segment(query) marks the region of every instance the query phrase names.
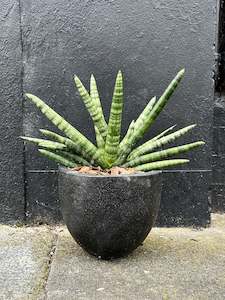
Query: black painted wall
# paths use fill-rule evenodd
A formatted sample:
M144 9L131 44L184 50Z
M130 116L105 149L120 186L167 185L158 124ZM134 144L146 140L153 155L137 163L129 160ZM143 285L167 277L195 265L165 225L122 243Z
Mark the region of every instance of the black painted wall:
M213 144L212 167L213 174L211 190L212 198L212 207L214 212L225 212L225 96L224 98L225 92L225 0L219 0L218 3L218 39L216 44L217 48L217 70L215 80L216 83L215 88L215 99L213 129Z
M11 131L7 128L0 133L4 139L8 139L1 149L6 156L1 163L7 165L11 171L1 174L1 180L6 180L5 185L1 184L3 208L4 214L8 212L8 219L12 219L15 210L22 213L25 206L26 222L51 222L60 220L57 195L57 166L40 157L33 147L26 146L24 157L24 180L23 176L23 144L16 138L22 130L26 135L38 136L38 128L53 128L33 106L21 100L21 92L30 92L39 96L77 126L83 133L93 140L93 132L90 119L74 87L72 78L75 72L87 85L91 72L95 74L98 82L105 112L108 116L115 76L118 69L122 69L125 77L125 91L124 132L131 120L136 118L152 95L159 96L172 78L180 68L186 67L186 76L170 103L152 128L146 138L176 123L180 127L193 123L198 123L198 128L180 142L202 139L207 143L203 150L188 154L192 162L185 168L165 172L165 176L161 209L158 223L162 225L206 225L209 221L209 212L208 193L211 180L211 151L213 108L213 92L214 50L216 27L216 5L214 0L166 1L153 0L127 1L86 0L80 1L35 0L6 1L1 23L12 26L8 38L13 43L5 51L12 61L12 67L8 65L4 56L2 60L7 72L6 81L9 88L1 87L3 98L3 108L8 111L4 115L8 121L1 120L3 128L7 123ZM12 190L18 196L14 207ZM9 154L17 146L10 162ZM23 195L23 181L25 181L25 199ZM5 106L8 100L11 113ZM12 189L12 181L18 190ZM7 173L11 180L6 179Z
M0 12L0 59L1 71L0 88L1 102L0 117L0 218L1 222L14 222L12 221L22 222L24 218L24 208L25 204L24 197L24 182L23 175L24 171L23 162L23 146L17 137L22 134L22 124L23 120L22 115L22 52L21 43L20 20L20 10L19 3L13 0L2 0Z

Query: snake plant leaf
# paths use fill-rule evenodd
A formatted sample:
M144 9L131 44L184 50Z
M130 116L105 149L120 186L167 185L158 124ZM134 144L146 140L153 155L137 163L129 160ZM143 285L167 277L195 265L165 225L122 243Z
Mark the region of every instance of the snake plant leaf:
M101 134L101 135L104 139L105 140L107 133L107 124L105 120L101 103L99 95L95 78L93 74L91 75L90 84L90 95L93 101L95 102L99 116L101 119L100 123L99 121L99 126L96 126Z
M172 95L179 83L182 79L184 75L185 70L183 68L182 70L178 72L178 73L175 77L171 82L163 94L156 103L150 113L147 120L145 122L142 127L137 128L137 131L134 140L135 140L135 144L140 138L142 138L145 133L149 128L155 120L166 104Z
M22 136L20 136L20 138L28 142L30 142L38 145L40 142L43 142L47 140L43 139L37 138Z
M160 151L151 153L149 154L143 155L132 160L124 164L123 167L135 167L135 166L143 164L161 160L172 156L187 152L196 148L200 146L205 144L206 143L202 141L199 141L192 143L170 148L165 150Z
M166 160L154 162L148 163L135 167L136 170L141 171L145 171L143 172L149 171L161 169L169 167L171 167L182 164L188 163L190 161L187 159L172 159L170 160Z
M43 135L48 137L53 140L60 143L65 144L65 142L66 138L52 131L44 129L39 129L39 130Z
M153 97L146 106L135 122L131 123L127 133L123 140L121 142L119 146L119 153L123 153L124 149L129 142L130 139L132 139L132 135L135 135L135 132L136 128L140 128L140 126L144 126L145 122L148 120L148 116L156 102L156 97ZM132 134L131 132L132 129Z
M120 143L119 146L119 152L118 150L119 154L122 150L125 144L126 144L130 137L133 132L135 124L135 122L133 119L129 126L126 134L123 139Z
M78 147L78 145L68 138L64 137L49 130L41 129L40 128L40 132L44 135L52 139L53 140L57 141L57 142L65 144L69 151L77 153L80 153L80 147Z
M169 132L173 130L176 126L176 124L172 126L162 132L151 139L151 141L154 141L164 136Z
M43 101L39 98L31 94L25 94L26 98L34 103L49 120L57 127L68 137L75 143L76 143L77 147L84 158L88 159L92 159L93 155L96 153L97 149L90 141L75 128L69 123L61 116L57 113Z
M77 155L63 150L64 151L60 150L59 150L55 152L57 154L61 156L61 157L71 161L79 165L90 166L90 163L86 161L86 160L81 157Z
M104 148L105 144L105 142L98 128L96 126L94 127L95 129L96 141L98 149L99 148Z
M183 128L161 138L154 141L153 142L150 140L133 150L127 159L128 161L133 159L143 154L148 153L155 149L167 144L182 136L195 127L196 127L196 124L194 124Z
M148 117L148 116L156 102L156 97L153 97L148 103L138 118L135 122L133 120L129 127L127 133L124 138L121 142L119 146L119 153L123 152L124 148L127 144L129 140L132 136L132 134L135 134L135 128L138 128L143 125L146 121ZM131 135L131 131L132 129L132 133Z
M135 128L138 129L141 127L145 127L145 123L148 122L150 112L151 112L156 102L156 97L153 97L146 106L135 122Z
M78 166L74 162L59 155L51 151L46 150L42 149L38 149L39 152L43 155L49 159L54 161L59 164L63 166L72 168Z
M40 129L41 133L47 138L43 139L28 137L21 137L27 141L38 145L41 154L61 165L72 168L78 165L95 166L99 166L105 170L114 166L133 167L140 171L148 171L166 168L189 162L187 159L168 159L171 157L194 149L204 144L204 142L200 141L169 148L164 150L161 147L173 141L182 136L197 125L193 124L173 132L175 125L170 127L141 145L134 149L135 145L143 136L155 120L166 104L183 77L184 73L184 68L176 75L160 98L156 102L156 97L152 98L136 120L131 122L125 135L120 142L123 101L123 77L121 71L119 71L116 78L108 124L105 120L96 82L94 75L91 75L90 84L90 93L86 89L78 77L74 77L75 83L82 99L94 123L97 147L61 116L39 98L31 94L25 94L26 98L35 104L48 119L59 129L64 133L64 136L49 130L44 129ZM156 150L153 149L161 148Z
M122 116L123 102L123 82L122 73L120 70L117 75L113 96L111 107L109 120L108 125L108 129L106 139L105 149L106 157L107 161L111 164L112 163L116 160L120 141L121 125Z
M122 163L126 158L129 154L134 146L143 136L153 123L157 117L163 109L172 95L179 83L182 79L184 75L185 71L185 69L180 70L175 77L170 83L162 95L153 107L153 108L149 114L148 117L143 125L144 126L137 127L133 134L131 139L126 143L126 148L125 146L120 156L120 160L119 158L118 163Z
M81 97L92 119L95 126L97 127L104 138L106 137L107 129L107 125L104 118L102 110L101 110L99 105L100 101L98 96L97 87L95 82L92 77L91 88L91 92L93 96L94 97L90 96L88 92L78 77L75 74L74 79L75 83Z
M51 141L43 139L28 137L22 136L19 138L21 138L26 141L36 144L40 147L51 149L54 150L67 148L65 147L67 146L61 143Z

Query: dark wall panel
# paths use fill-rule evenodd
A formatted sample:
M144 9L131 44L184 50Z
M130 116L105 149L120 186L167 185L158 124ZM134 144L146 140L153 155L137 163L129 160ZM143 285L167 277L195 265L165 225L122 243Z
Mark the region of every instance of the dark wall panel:
M211 179L211 173L207 171L185 171L173 172L169 171L164 174L164 179L161 205L158 219L157 224L165 226L189 226L193 225L197 227L202 226L207 226L210 222L209 193L208 188L208 184Z
M213 157L212 166L213 174L211 190L212 190L212 208L214 212L225 212L225 170L224 168L225 164L225 148L224 144L225 130L225 100L224 96L225 92L225 0L218 0L217 2L218 6L217 13L218 34L216 42L216 64L215 89L216 93L215 97L214 116L213 127L214 125L213 144Z
M33 223L37 224L46 223L56 223L61 221L61 215L58 200L58 183L57 185L58 178L58 174L54 172L27 172L27 205L26 218L28 224Z
M23 144L17 137L22 134L22 106L21 87L22 55L20 33L20 22L19 5L18 1L12 0L2 0L0 12L0 26L1 30L0 39L0 66L1 70L0 89L0 129L0 216L0 222L21 222L24 218L24 191L23 168Z
M215 38L215 1L209 0L173 1L122 0L112 1L90 1L22 0L22 14L24 49L24 90L37 95L45 100L89 137L93 139L93 131L90 120L74 87L72 78L75 72L87 85L91 73L95 74L98 82L105 113L108 115L116 72L120 69L125 73L125 105L123 129L124 131L131 120L136 118L151 96L159 96L172 78L180 68L186 67L186 76L170 103L152 128L146 138L174 124L180 127L193 123L198 123L198 127L193 132L180 142L202 139L206 141L205 147L188 155L191 160L190 165L181 168L192 171L205 170L210 170L212 114L213 102L213 76L214 60L213 45ZM49 127L49 122L44 119L30 103L26 103L25 107L24 126L26 135L38 135L38 128ZM56 169L55 165L38 156L29 146L26 156L26 170L43 170ZM201 199L203 206L202 223L208 223L208 200L206 194ZM189 192L183 193L181 185L177 185L177 195L181 194L187 206L193 202L189 198ZM198 183L198 190L207 190L210 180L205 180ZM32 199L32 192L28 188L28 193ZM48 188L48 180L45 187Z

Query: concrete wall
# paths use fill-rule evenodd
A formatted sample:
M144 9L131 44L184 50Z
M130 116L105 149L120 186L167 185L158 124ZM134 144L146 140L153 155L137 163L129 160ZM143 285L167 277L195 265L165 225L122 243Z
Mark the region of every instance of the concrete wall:
M186 225L190 224L205 225L209 222L208 190L210 182L213 103L213 84L215 29L216 16L215 11L215 2L211 0L169 1L126 0L106 1L94 1L20 0L20 9L22 36L22 51L23 72L22 76L23 92L30 92L39 96L70 121L89 138L93 139L93 131L90 119L74 87L72 78L75 72L87 85L91 72L95 74L98 82L105 113L108 117L115 74L121 68L125 77L125 105L123 131L125 131L130 121L136 118L152 95L159 96L172 78L180 68L186 67L186 76L176 93L145 139L174 124L180 127L195 123L199 125L195 130L180 142L202 139L206 141L204 149L188 154L191 162L188 166L166 172L165 176L161 210L158 222L162 225ZM38 156L37 152L32 146L26 146L25 161L26 201L25 201L27 221L31 222L60 220L57 198L57 177L55 172L57 166ZM31 104L24 102L23 125L25 135L38 136L38 128L52 128L48 121ZM22 144L18 141L19 156L22 152ZM21 69L20 59L15 60ZM14 139L20 132L13 132ZM20 106L16 103L16 110ZM11 93L15 99L15 94Z

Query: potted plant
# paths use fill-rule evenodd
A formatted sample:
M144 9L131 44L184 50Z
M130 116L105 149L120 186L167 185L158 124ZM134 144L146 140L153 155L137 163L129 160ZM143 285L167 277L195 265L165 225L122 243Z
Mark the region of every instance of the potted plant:
M153 97L136 120L131 122L126 134L122 139L120 138L123 103L123 82L121 70L117 74L108 124L105 120L94 76L91 76L89 93L76 75L75 84L86 107L93 121L96 137L96 146L74 127L39 98L31 94L25 94L26 98L34 103L49 120L64 133L64 137L49 130L40 129L41 133L49 139L43 139L28 137L21 137L26 141L31 142L37 145L41 154L54 161L60 165L59 172L59 194L63 217L70 232L76 241L86 250L93 255L106 259L118 257L126 255L139 246L144 240L150 231L157 216L160 202L162 181L161 169L189 162L189 159L170 159L170 157L191 150L205 143L200 141L166 149L161 148L182 136L195 127L195 125L190 125L181 129L174 131L174 126L170 127L140 146L135 147L153 123L166 104L183 77L184 69L176 75L160 98Z

